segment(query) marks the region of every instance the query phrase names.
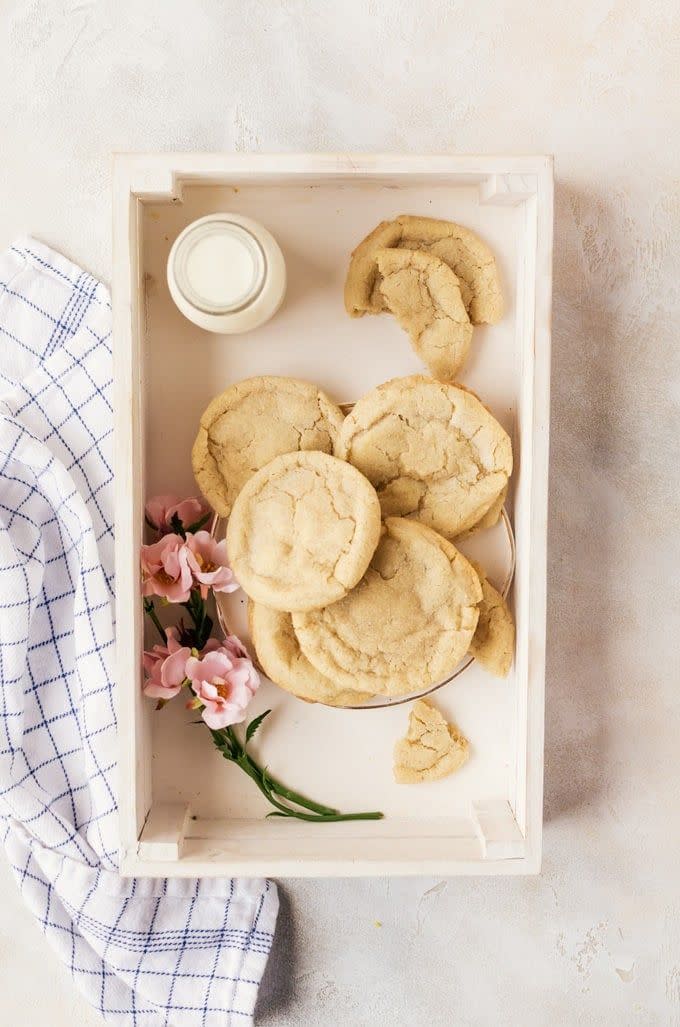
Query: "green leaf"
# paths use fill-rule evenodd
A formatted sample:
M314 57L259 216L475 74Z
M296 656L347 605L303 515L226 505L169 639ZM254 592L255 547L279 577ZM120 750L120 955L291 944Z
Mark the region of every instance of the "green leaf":
M268 767L264 766L266 767L261 768L261 778L262 784L268 795L271 799L272 790L271 785L271 779L269 773Z
M232 726L230 726L222 731L224 737L231 750L237 755L244 756L244 752L237 735Z
M213 625L213 621L211 617L205 614L204 618L201 623L200 641L202 649L206 645L212 633Z
M193 523L187 528L185 529L187 533L192 533L196 532L202 528L210 519L213 515L212 512L209 512L201 518Z
M271 709L268 709L250 722L246 730L245 741L247 745L254 735L266 717L271 713Z
M170 523L173 530L177 534L184 539L186 538L186 533L183 525L177 513L175 512L172 517Z
M265 819L277 817L282 818L289 818L291 814L287 814L279 811L273 811L265 815Z
M218 731L210 729L214 744L226 759L234 760L235 754L232 746L228 738Z

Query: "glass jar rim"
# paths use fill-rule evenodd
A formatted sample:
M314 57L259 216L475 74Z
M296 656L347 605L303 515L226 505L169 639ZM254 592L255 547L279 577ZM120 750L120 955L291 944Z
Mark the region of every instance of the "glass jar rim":
M202 219L189 225L177 239L172 256L172 273L178 290L186 302L196 310L209 315L235 314L252 305L258 298L264 289L268 268L266 254L256 235L247 227L227 216L215 215ZM253 276L248 289L233 302L229 304L211 303L192 286L187 273L187 262L191 252L199 240L217 232L224 233L225 228L230 235L238 237L241 243L245 244L253 260Z

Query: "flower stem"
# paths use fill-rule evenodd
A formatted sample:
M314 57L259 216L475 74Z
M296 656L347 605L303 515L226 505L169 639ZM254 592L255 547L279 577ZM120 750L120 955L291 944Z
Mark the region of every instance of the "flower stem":
M227 736L231 749L234 754L234 761L259 785L263 778L264 774L263 770L247 752L245 747L241 743L232 727L228 727L223 733ZM267 775L267 780L272 792L296 804L319 814L328 815L338 814L338 810L315 802L286 787L275 779Z
M271 792L293 803L316 813L327 816L339 814L338 810L316 802L286 787L276 779L268 776L267 779ZM262 777L263 771L247 753L245 757L252 766L259 779Z
M282 815L305 821L323 822L324 823L349 821L368 820L374 821L384 819L384 813L380 811L360 812L352 813L318 816L311 814L306 814L291 810Z
M189 600L183 605L188 612L194 624L194 628L196 648L200 650L205 646L212 630L213 624L212 620L208 615L206 602L202 597L199 590L195 589L191 591Z
M150 598L145 597L143 602L145 611L156 628L164 644L167 640L166 633L156 613L153 602Z
M383 818L383 812L341 813L337 811L331 813L304 813L286 806L274 798L271 787L267 786L271 784L271 780L267 777L266 772L263 772L262 780L256 782L260 790L272 805L285 816L311 822L333 822L357 820L375 820Z
M270 790L283 799L287 799L306 809L310 809L316 813L322 813L326 815L333 815L340 811L330 806L325 806L296 792L277 781L267 773L267 782ZM232 750L236 755L235 761L240 765L241 761L248 764L248 768L242 765L241 769L253 777L253 781L259 783L264 778L264 771L242 745L232 726L225 729Z
M377 811L353 813L342 813L335 809L315 802L288 788L270 776L267 770L259 766L249 754L231 726L221 731L211 731L215 745L226 759L234 763L248 775L260 791L275 809L274 816L280 816L312 822L332 822L356 820L382 820L383 814ZM303 809L295 809L279 801L280 798Z
M193 534L203 528L213 515L211 510L202 517L190 525L185 530L186 534Z

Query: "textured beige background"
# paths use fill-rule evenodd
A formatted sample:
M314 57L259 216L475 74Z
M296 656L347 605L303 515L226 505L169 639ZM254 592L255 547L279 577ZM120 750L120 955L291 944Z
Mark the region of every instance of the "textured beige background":
M114 149L401 150L479 152L554 152L557 172L545 859L540 879L290 882L284 887L282 920L257 1022L280 1027L421 1026L680 1025L680 805L678 798L680 727L679 339L680 283L680 18L676 1L506 2L264 0L245 2L3 0L0 6L0 246L28 229L107 279L110 273L109 153ZM100 1022L84 1006L17 897L5 865L0 863L0 1021L20 1026L41 1021L56 1027Z

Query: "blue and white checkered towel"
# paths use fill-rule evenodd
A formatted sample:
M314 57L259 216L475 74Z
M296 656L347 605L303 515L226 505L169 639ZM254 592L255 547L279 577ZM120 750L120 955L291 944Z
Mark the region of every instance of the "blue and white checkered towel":
M116 803L114 788L116 719L111 668L114 639L112 611L113 581L111 346L111 310L107 290L96 280L38 242L27 239L0 256L0 826L21 892L82 991L110 1023L149 1027L204 1027L251 1024L258 987L272 942L278 904L275 886L263 881L123 880L117 876Z

